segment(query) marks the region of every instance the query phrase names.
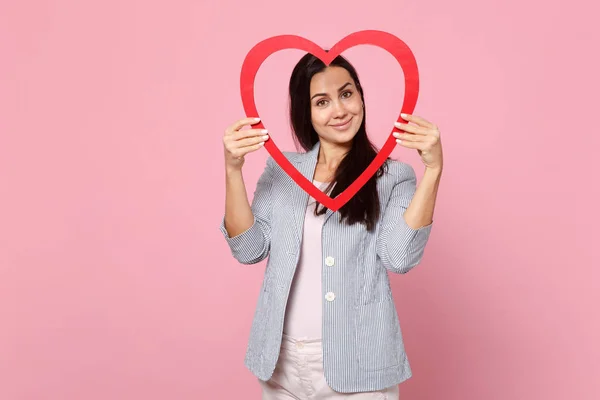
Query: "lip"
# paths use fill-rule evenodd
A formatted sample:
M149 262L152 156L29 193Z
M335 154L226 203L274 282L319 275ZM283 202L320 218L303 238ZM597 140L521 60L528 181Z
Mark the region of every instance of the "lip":
M352 116L349 120L342 124L335 125L331 125L331 127L337 130L345 130L350 126L350 122L351 122L353 118Z

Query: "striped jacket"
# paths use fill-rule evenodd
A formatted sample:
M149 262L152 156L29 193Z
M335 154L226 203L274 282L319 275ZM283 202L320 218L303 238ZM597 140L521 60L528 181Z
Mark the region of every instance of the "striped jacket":
M348 225L339 221L339 212L326 211L322 231L322 284L323 308L322 334L324 373L330 387L337 392L358 392L379 390L399 383L411 377L411 369L405 351L400 327L387 272L406 273L420 262L433 224L415 230L404 222L403 214L410 203L416 189L416 177L413 168L407 163L389 160L388 172L378 178L377 187L381 204L381 216L374 231L368 232L364 224ZM236 260L243 264L255 264L268 257L263 283L259 294L245 357L245 366L260 379L266 381L272 376L280 351L286 303L300 253L303 223L309 196L269 156L266 167L258 181L251 207L254 215L253 225L246 231L232 238L225 229L223 216L220 228ZM319 151L319 142L307 153L285 152L285 156L307 179L312 180Z

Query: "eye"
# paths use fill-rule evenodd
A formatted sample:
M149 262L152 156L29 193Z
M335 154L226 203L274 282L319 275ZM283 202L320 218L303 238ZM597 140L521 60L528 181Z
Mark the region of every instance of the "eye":
M317 106L321 106L325 105L326 101L327 100L322 99L320 101L319 99L316 103Z
M351 97L352 93L352 91L346 91L342 93L342 97L344 98L348 98Z

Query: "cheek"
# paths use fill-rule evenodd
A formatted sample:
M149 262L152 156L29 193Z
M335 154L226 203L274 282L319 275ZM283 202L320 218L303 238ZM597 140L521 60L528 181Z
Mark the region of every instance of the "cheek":
M325 125L327 122L329 118L328 113L325 109L312 109L311 112L311 118L313 125L319 125L317 126Z
M356 121L355 122L357 126L360 126L364 117L364 108L362 107L362 103L361 103L357 105L357 106L352 112L356 117Z
M349 107L349 108L353 114L358 115L362 115L363 111L362 102L360 101L356 101L358 102L353 102Z

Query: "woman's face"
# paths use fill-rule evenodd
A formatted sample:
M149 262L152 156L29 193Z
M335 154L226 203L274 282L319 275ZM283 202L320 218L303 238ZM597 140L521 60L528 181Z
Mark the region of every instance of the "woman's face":
M336 145L347 144L352 140L361 125L364 114L363 104L360 94L353 80L347 70L341 67L331 66L313 76L310 86L311 106L311 118L313 126L321 139Z

